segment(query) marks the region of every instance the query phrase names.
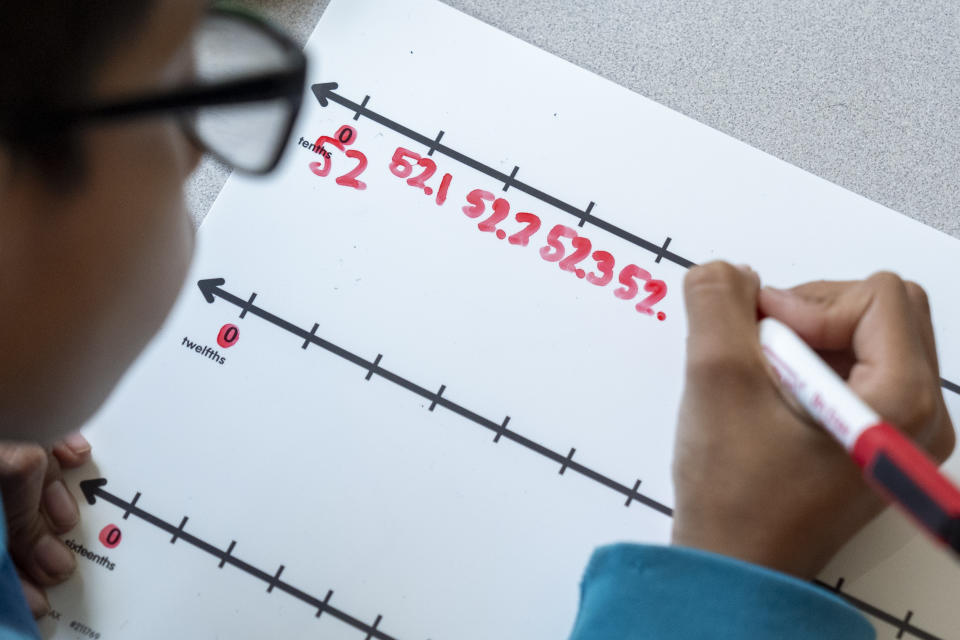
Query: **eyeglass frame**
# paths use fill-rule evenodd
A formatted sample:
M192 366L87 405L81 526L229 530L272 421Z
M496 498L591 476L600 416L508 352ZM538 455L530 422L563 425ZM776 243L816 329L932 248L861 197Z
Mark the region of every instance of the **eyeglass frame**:
M51 110L30 118L25 130L62 129L92 122L100 122L157 115L169 112L183 114L204 107L244 104L280 98L286 98L289 107L287 121L274 151L263 168L255 169L238 166L207 145L183 118L178 119L181 127L193 143L221 162L241 172L258 175L270 173L278 164L284 153L302 104L307 68L307 58L299 46L284 33L256 15L244 11L221 7L213 7L207 10L207 15L226 17L243 21L267 35L289 56L291 65L288 69L233 79L213 84L188 86L173 91L153 92L114 102ZM20 125L18 137L24 137L24 127Z

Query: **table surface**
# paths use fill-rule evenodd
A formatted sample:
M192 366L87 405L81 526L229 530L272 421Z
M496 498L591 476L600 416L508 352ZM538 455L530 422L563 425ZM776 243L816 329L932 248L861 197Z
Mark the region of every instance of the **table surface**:
M493 0L445 0L455 8L790 163L960 239L960 4L953 0L900 3L885 0ZM244 0L305 43L329 0ZM203 219L229 173L211 160L205 160L187 187L187 204L197 224Z

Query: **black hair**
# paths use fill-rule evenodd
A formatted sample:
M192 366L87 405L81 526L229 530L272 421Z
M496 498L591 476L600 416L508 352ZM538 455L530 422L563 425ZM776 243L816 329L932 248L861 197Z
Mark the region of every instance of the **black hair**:
M65 132L50 132L49 136L40 135L33 127L26 127L30 134L25 134L23 124L36 114L85 103L97 71L118 45L131 38L143 26L155 0L1 0L0 5L0 145L7 147L17 165L28 164L54 177L79 154L76 142Z

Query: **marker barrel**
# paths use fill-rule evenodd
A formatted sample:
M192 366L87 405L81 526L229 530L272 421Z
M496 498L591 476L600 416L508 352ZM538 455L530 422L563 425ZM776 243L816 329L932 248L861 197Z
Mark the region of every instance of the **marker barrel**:
M935 461L917 447L894 426L886 422L848 387L841 377L787 326L772 318L765 318L759 322L759 337L763 352L780 381L782 387L794 397L818 423L845 447L862 470L866 481L888 500L897 504L919 525L939 541L960 553L960 490L941 473Z

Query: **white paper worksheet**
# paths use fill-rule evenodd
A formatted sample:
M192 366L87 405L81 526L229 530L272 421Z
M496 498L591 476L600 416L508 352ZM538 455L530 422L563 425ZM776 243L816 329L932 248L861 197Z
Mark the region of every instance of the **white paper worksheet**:
M85 432L95 448L94 463L68 477L81 504L82 524L64 539L77 554L78 576L50 593L54 613L40 624L47 638L88 638L553 639L567 637L576 614L580 576L594 547L616 541L668 542L673 499L670 475L675 419L682 383L686 326L680 285L689 265L720 258L752 265L769 284L784 286L819 278L861 278L884 268L921 283L930 294L948 405L955 416L960 404L960 313L953 276L960 268L960 242L864 199L430 0L333 0L305 49L313 61L303 110L281 167L267 180L231 176L202 227L191 276L166 326ZM870 615L881 638L958 638L960 569L894 513L870 525L820 579Z

